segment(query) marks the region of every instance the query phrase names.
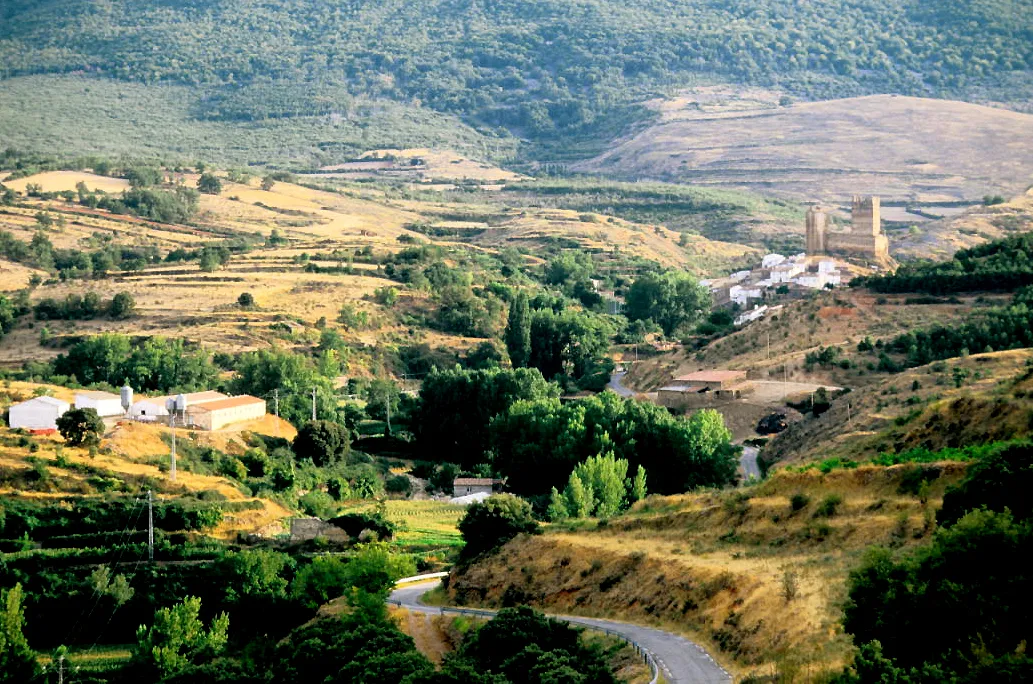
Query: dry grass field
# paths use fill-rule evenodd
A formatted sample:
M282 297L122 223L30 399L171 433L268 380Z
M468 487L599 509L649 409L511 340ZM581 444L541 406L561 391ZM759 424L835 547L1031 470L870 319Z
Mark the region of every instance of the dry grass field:
M138 272L120 272L102 280L48 281L32 291L32 301L47 297L60 298L92 288L106 300L122 290L133 294L139 315L125 321L107 320L45 323L54 340L46 346L39 344L39 325L24 324L9 334L0 350L0 363L11 367L29 359L53 357L65 336L115 331L135 335L168 335L188 338L217 350L236 352L276 344L310 344L318 339L317 321L324 317L333 327L342 304L349 303L372 316L369 329L343 332L349 340L369 344L396 339L464 350L476 341L399 323L400 314L433 311L428 292L405 289L395 310L387 310L369 300L377 288L399 285L377 273L376 265L355 262L352 274L306 272L304 255L369 248L383 256L406 247L398 238L433 242L458 251L493 252L509 246L525 250L528 263L541 263L539 255L560 242L599 254L602 259L640 257L702 273L714 268L720 270L754 252L746 247L693 236L680 246L677 232L614 218L546 208L501 208L487 199L456 204L440 193L428 199L394 198L375 188L339 185L323 190L277 181L269 191L260 189L257 177L245 185L226 181L220 196L202 195L197 219L189 226L162 224L55 200L29 199L0 213L0 228L27 242L37 230L36 213L46 210L59 222L47 235L57 248L76 249L107 238L117 244L157 247L160 254L240 235L261 241L251 252L233 256L227 266L213 273L201 272L196 261L154 266ZM48 172L8 183L19 192L32 182L47 192L73 190L78 182L114 193L125 187L125 181L79 172ZM0 261L0 292L25 288L34 271L19 265ZM409 228L414 225L476 227L484 231L470 238L430 237ZM456 155L430 154L431 168L477 165ZM246 311L235 304L241 293L251 292L258 305ZM271 247L261 244L275 228L290 242ZM179 173L174 180L193 187L199 176ZM342 266L346 263L323 262L321 266ZM291 330L282 330L282 322L291 321ZM509 180L491 172L492 179Z
M161 437L169 428L125 421L109 427L96 454L91 457L87 449L67 447L59 435L36 435L24 446L9 428L0 428L0 472L5 482L17 482L41 463L46 467L49 484L36 486L30 490L14 488L9 484L0 485L0 496L35 498L63 497L73 494L87 498L100 495L98 481L113 478L123 482L154 488L158 497L208 491L217 492L229 502L259 501L263 507L226 513L222 522L212 533L216 537L233 540L240 534L268 528L289 517L292 513L279 504L265 499L254 499L225 478L198 474L180 469L174 484L156 463L168 457L169 447ZM248 431L291 439L295 433L291 425L272 416L237 424L226 429L209 433L178 430L179 439L194 439L232 453L242 453L245 448L240 434ZM29 383L11 382L3 388L4 405L32 397L34 390L41 388L68 402L74 399L74 392L65 388Z
M822 384L843 387L854 387L881 380L880 376L857 373L857 369L849 370L815 367L809 374L804 368L804 356L822 346L839 346L849 352L867 335L874 339L891 337L902 332L965 318L977 305L974 297L961 298L959 303L906 305L906 295L890 295L879 297L863 290L844 290L819 293L814 299L791 302L780 311L713 342L698 352L679 349L635 363L623 382L628 386L639 391L649 391L668 383L673 378L699 370L720 369L745 370L758 379Z
M948 260L955 251L975 246L1021 232L1033 231L1033 186L1025 192L1003 203L989 206L979 205L970 208L958 215L918 225L914 228L891 236L892 251L898 257L921 257Z
M929 520L947 484L958 480L965 469L962 464L942 464L936 471L927 503L901 491L901 481L908 466L870 467L830 472L779 473L765 483L736 491L647 498L629 513L604 524L555 525L542 536L517 538L493 556L453 574L448 591L457 603L495 606L521 600L549 610L651 623L698 640L735 676L781 674L785 681L809 681L840 666L849 653L849 638L842 633L840 606L845 594L845 576L871 544L905 547L926 541L935 526ZM822 504L829 497L840 498L831 515L823 515ZM794 511L789 498L797 493L807 498L804 506Z
M702 88L672 100L651 103L660 116L658 123L619 143L596 158L577 165L577 170L756 190L801 201L846 204L853 194L872 194L890 200L927 204L979 201L986 193L1012 195L1026 191L1033 174L1033 115L958 102L893 96L876 96L778 106L778 95L756 89Z
M880 381L857 390L833 402L832 408L819 418L798 422L764 446L764 458L780 463L799 464L832 457L862 461L885 452L897 452L915 448L938 449L1006 440L1027 438L1033 431L1030 419L1033 403L1030 397L1033 384L1028 375L1033 352L1025 349L974 355L922 366L891 376L880 376ZM959 386L955 379L958 374L963 378Z

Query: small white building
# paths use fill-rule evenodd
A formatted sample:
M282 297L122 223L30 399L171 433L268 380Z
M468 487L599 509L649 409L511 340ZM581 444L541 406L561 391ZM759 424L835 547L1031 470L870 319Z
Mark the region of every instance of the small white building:
M761 305L749 311L742 313L734 319L735 326L740 327L748 323L759 319L764 316L768 309L768 305Z
M786 261L786 259L783 255L771 253L763 257L761 267L765 269L770 269Z
M77 409L92 408L102 417L122 416L124 412L121 403L121 397L118 395L101 391L81 391L75 393L74 404Z
M731 274L730 279L734 282L742 282L748 279L751 275L751 271L747 270L743 270Z
M11 406L9 410L9 427L14 428L21 428L35 430L53 430L57 428L56 420L71 408L69 403L49 396L40 396Z
M818 262L818 273L831 273L836 271L836 263L832 260L822 260Z
M779 265L771 269L770 280L775 283L786 283L791 281L794 276L805 272L806 268L804 264L797 262L792 262Z
M750 299L763 299L763 288L757 287L745 287L736 285L729 288L729 297L731 301L742 306L746 306Z

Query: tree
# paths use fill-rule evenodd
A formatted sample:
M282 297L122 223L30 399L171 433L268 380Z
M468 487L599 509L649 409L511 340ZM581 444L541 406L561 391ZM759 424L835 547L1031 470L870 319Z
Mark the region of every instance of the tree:
M567 499L558 491L556 487L552 487L550 493L549 504L547 510L547 515L550 522L559 522L569 517L567 510Z
M249 309L255 306L255 300L253 296L250 292L244 292L239 295L237 302L240 307L244 309Z
M679 327L696 323L710 308L710 296L706 289L700 286L697 280L688 274L669 272L659 274L648 274L637 279L627 292L625 312L629 320L652 320L660 326L666 335L672 335Z
M678 493L701 486L721 486L736 481L737 453L720 414L712 410L699 411L688 419L673 416L663 408L650 403L621 398L610 391L592 397L564 403L554 399L516 402L506 412L493 419L489 428L490 445L494 455L492 466L499 475L507 477L510 491L528 495L547 494L551 487L566 484L572 470L582 461L610 449L618 459L627 459L630 469L641 465L649 474L653 491L664 494Z
M643 466L639 465L631 487L630 498L631 502L635 502L644 499L647 493L646 482L646 472Z
M197 187L200 192L205 194L218 195L222 190L222 184L219 178L209 171L205 173L202 173L197 183Z
M486 460L485 454L490 445L489 424L493 417L504 412L517 401L559 397L559 388L545 380L537 369L506 369L433 371L425 378L420 391L420 402L413 427L420 449L442 460L456 462L469 469Z
M504 338L511 362L514 368L526 367L530 361L531 351L531 318L528 298L525 292L520 292L510 307Z
M23 592L21 584L16 584L11 588L0 591L0 645L0 683L19 684L33 680L39 672L39 667L34 654L30 648L23 632L25 624L23 602Z
M119 292L113 297L109 306L109 313L112 318L121 320L131 317L135 312L135 301L132 295L127 292Z
M614 515L626 505L626 483L629 462L625 459L617 459L611 451L587 459L576 467L571 475L571 480L578 479L587 491L591 493L590 499L594 505L589 509L589 514L604 518Z
M261 179L260 188L265 191L270 191L274 186L276 181L270 176L266 176Z
M94 408L80 409L76 408L67 411L56 420L58 430L69 446L97 445L100 440L100 436L104 430L104 424Z
M578 518L584 518L590 516L595 508L596 504L592 491L586 487L576 472L571 474L564 495L566 502L566 512L569 517Z
M222 652L226 646L229 623L229 616L222 612L214 618L207 630L200 619L201 599L196 597L188 597L171 608L163 608L156 611L153 624L149 627L141 625L137 632L137 642L133 656L135 662L159 673L162 677L177 673L189 665L209 660Z
M334 422L325 420L318 420L306 422L298 432L292 444L292 448L297 458L310 460L316 465L321 467L332 464L346 457L350 450L350 434L345 427Z
M492 495L483 501L470 505L463 519L459 522L458 527L465 543L461 556L465 559L470 559L499 547L520 534L534 534L538 532L538 526L533 517L530 504L525 500L510 494Z
M209 272L213 272L228 263L230 256L229 250L223 246L207 246L201 249L199 257L199 266L202 271Z
M863 647L855 664L853 682L888 681L920 683L938 681L1025 681L994 676L994 671L1020 667L1028 674L1033 663L1022 651L1032 636L1030 624L1033 602L1028 589L1032 579L1027 558L1033 535L1029 521L1018 521L1009 513L979 510L968 513L950 527L938 529L931 545L897 558L887 549L871 550L860 567L850 573L843 625ZM895 679L872 676L871 672L900 670Z
M1017 444L989 454L970 466L963 481L957 485L949 487L944 495L942 508L937 515L937 521L942 526L949 526L959 520L969 511L984 507L997 511L1009 510L1016 518L1024 520L1033 519L1033 502L1028 495L1033 483L1033 447L1027 444Z

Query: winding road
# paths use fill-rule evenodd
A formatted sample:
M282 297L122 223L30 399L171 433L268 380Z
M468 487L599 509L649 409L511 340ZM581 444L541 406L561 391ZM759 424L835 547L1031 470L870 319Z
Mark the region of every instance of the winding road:
M609 383L607 384L607 388L613 391L617 394L623 397L633 397L636 393L622 384L622 378L626 375L626 371L612 373Z
M729 684L733 679L701 647L682 637L660 630L634 624L600 619L560 615L549 615L554 618L590 628L608 630L636 643L651 654L669 684ZM388 601L411 611L440 615L444 612L441 608L428 606L421 603L420 598L424 593L438 586L439 582L424 583L400 586L392 592ZM490 615L493 611L477 611Z
M744 481L754 480L759 482L762 478L761 470L758 463L759 449L751 446L743 446L740 462L744 476Z

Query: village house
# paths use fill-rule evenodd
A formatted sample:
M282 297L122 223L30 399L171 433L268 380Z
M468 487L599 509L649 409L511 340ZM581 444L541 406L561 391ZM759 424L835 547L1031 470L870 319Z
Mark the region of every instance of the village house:
M492 494L495 481L491 478L455 478L453 484L453 497L484 494L488 495Z
M661 406L674 409L685 409L709 406L724 402L737 400L753 391L753 385L747 381L747 374L743 371L713 370L715 371L702 371L675 378L672 384L659 389L657 400Z

